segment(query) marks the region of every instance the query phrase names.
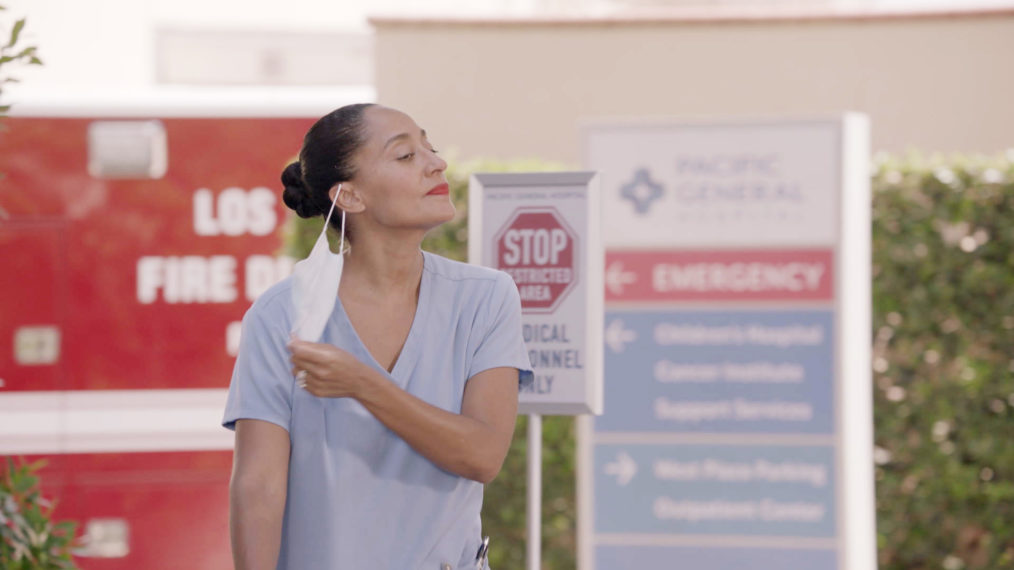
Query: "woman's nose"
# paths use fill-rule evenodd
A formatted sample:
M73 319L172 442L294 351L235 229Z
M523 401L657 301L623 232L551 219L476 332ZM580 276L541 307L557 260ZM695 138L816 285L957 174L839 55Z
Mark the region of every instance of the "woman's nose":
M431 159L431 169L435 172L441 172L447 169L447 162L441 157L435 153L430 153Z

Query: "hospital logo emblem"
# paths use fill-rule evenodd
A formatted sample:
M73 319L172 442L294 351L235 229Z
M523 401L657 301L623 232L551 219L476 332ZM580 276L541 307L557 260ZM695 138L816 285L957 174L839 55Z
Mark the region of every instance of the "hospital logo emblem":
M635 172L632 180L620 187L620 193L622 198L631 202L636 212L641 215L647 215L653 203L664 195L664 187L659 183L652 180L650 172L645 168L640 168Z

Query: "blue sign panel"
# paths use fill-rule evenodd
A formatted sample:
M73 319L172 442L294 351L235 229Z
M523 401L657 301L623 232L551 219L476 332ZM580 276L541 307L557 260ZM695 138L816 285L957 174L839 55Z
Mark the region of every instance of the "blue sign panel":
M833 434L834 424L833 391L833 311L832 310L753 310L698 311L688 310L611 310L606 313L605 399L609 403L603 415L595 419L595 432L769 433L778 434Z
M640 533L663 534L695 534L831 538L835 536L834 449L830 446L750 445L597 444L595 448L595 469L599 476L596 492L595 530L598 535Z
M836 570L838 566L835 549L799 549L751 548L747 547L711 548L672 546L643 546L601 545L596 548L596 569L652 569L656 568L705 570L757 570L761 569L782 570Z

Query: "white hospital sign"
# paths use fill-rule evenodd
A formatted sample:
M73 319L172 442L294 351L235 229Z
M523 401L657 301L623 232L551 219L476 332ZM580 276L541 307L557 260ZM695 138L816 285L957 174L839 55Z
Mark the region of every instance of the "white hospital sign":
M605 297L604 414L579 422L578 567L582 570L683 567L698 570L747 569L866 570L876 569L870 361L870 240L869 123L861 114L808 119L687 121L645 120L588 124L584 131L585 165L601 176L604 209Z
M519 290L523 314L523 335L534 372L532 381L521 384L520 413L569 414L602 413L602 388L603 252L599 236L600 216L596 174L586 172L556 172L513 174L475 174L470 182L469 262L496 268L511 275Z

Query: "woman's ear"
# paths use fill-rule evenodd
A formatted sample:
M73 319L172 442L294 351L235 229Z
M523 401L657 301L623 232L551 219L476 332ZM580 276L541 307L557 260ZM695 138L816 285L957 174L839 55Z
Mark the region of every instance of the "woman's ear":
M358 213L365 209L365 205L354 185L348 182L343 182L332 187L329 192L329 196L334 202L336 193L338 193L337 206L348 213Z

